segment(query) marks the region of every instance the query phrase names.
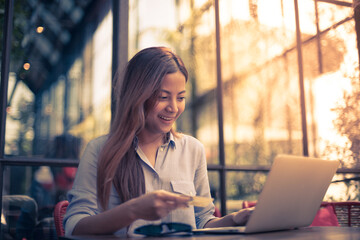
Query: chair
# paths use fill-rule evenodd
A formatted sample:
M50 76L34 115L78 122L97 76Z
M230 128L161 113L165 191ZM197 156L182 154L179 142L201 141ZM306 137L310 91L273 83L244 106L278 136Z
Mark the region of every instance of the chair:
M340 226L339 223L335 209L333 203L327 202L322 202L322 203L316 215L315 216L313 221L311 225L309 226Z
M323 202L320 207L311 225L309 226L340 226L339 223L333 203L327 202ZM255 201L245 201L247 200L243 201L242 206L244 208L255 207L257 202Z
M29 196L23 195L4 195L2 198L3 205L2 212L2 216L1 226L4 232L14 238L20 239L24 238L28 238L32 236L34 229L38 222L38 206L35 200Z
M360 201L347 201L343 202L333 202L332 204L334 207L339 223L340 227L341 226L360 227Z
M360 201L346 201L344 202L322 202L322 203L311 225L312 226L343 226L356 227L360 227ZM256 205L256 201L243 201L242 206L244 208L252 207Z
M59 202L55 205L54 212L54 219L56 230L57 236L63 236L65 235L65 231L63 225L63 219L66 212L67 206L68 208L69 202L66 200L64 200Z
M215 206L215 211L213 215L216 217L221 217L221 213L218 207Z

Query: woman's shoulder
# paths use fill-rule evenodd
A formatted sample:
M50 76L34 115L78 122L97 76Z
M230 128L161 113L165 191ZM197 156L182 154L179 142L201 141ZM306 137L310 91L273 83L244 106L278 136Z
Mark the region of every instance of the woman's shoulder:
M89 141L94 144L99 144L103 143L107 140L108 136L109 135L103 135L96 137Z
M174 140L176 144L187 145L195 147L203 147L203 144L196 138L190 135L189 135L182 133L177 133L177 136L173 138L176 140Z
M103 148L101 147L103 147L105 143L108 138L108 135L103 135L98 137L97 137L89 141L89 144L88 142L87 148L88 148L95 150L99 150Z
M205 158L205 148L203 144L196 138L192 136L185 134L176 134L178 135L174 138L175 144L175 151L179 151L181 157L186 159L190 159L192 163L194 166L198 166L198 163L201 162L206 161Z

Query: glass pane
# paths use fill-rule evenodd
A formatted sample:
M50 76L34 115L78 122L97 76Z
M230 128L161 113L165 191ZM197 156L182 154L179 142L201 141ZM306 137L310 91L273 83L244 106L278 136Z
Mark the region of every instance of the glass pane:
M227 195L227 212L229 213L237 211L242 208L242 204L244 200L249 201L256 201L263 187L266 180L267 174L266 172L229 172L226 177Z
M309 142L309 151L311 155L333 159L340 159L342 166L351 168L360 166L360 157L359 140L360 136L359 127L360 111L359 98L360 98L358 62L358 52L356 44L356 39L355 24L352 18L353 12L350 7L342 7L330 4L319 3L319 22L326 25L326 27L321 27L322 32L320 33L319 38L312 38L303 44L303 62L305 85L307 115Z
M321 31L323 31L347 19L352 17L353 13L352 3L348 1L348 4L344 4L345 6L318 1L317 5L318 7L319 23L319 27Z
M210 185L210 189L212 198L214 199L214 203L215 205L218 209L220 211L221 200L220 197L220 185L219 187L220 180L220 176L218 171L209 171L208 174Z
M228 213L235 212L242 208L242 204L244 200L249 201L257 201L260 194L264 186L267 176L267 172L229 172L227 175L227 209ZM325 195L323 201L337 202L346 201L359 201L360 197L359 191L358 191L360 182L359 174L336 174Z
M301 131L297 56L295 47L295 20L292 15L294 11L293 5L287 5L289 1L242 1L229 1L220 1L223 12L221 25L222 53L222 63L224 87L224 124L226 151L226 164L242 165L246 164L255 165L267 165L271 163L274 156L279 153L302 154L302 135ZM227 11L230 15L223 16ZM265 11L271 7L272 11Z
M62 200L67 200L66 193L71 189L76 172L76 168L64 167L49 167L45 166L35 167L25 167L16 166L12 167L6 167L4 171L4 181L2 215L1 221L2 225L2 234L1 239L57 239L53 216L54 207L56 203Z
M315 15L316 10L315 5L315 1L313 0L302 0L300 1L296 1L298 2L299 20L300 28L302 35L302 40L306 40L305 39L303 39L316 34L316 13ZM295 9L291 9L294 13L295 13ZM294 16L293 20L294 22L295 20L295 16Z
M61 1L42 1L37 4L33 1L20 0L14 2L14 33L12 37L12 42L9 87L8 94L9 104L7 111L5 154L15 156L31 156L57 158L78 158L80 153L89 140L107 132L110 120L112 37L112 15L110 10L111 4L104 4L98 14L87 20L85 26L80 26L90 1L71 2L71 6Z
M333 179L332 183L329 187L326 195L324 199L324 201L359 201L360 199L360 194L359 190L360 186L360 174L336 174Z
M189 77L187 85L187 108L180 118L177 122L177 130L191 135L199 139L205 146L209 163L218 163L218 141L217 110L215 94L216 82L215 28L214 9L211 1L192 1L188 0L178 1L156 0L150 2L146 0L130 0L129 27L129 54L131 58L136 52L146 47L164 45L173 49L183 60L189 72ZM158 6L150 11L147 10L154 5Z

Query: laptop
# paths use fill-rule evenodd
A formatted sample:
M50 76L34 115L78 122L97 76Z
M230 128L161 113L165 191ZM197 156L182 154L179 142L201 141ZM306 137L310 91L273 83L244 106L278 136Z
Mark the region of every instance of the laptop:
M259 197L255 208L245 226L225 227L214 228L194 229L193 233L253 233L274 231L291 229L309 226L312 222L321 204L333 177L339 165L339 161L328 160L324 160L316 158L288 155L278 155L275 158L262 191Z

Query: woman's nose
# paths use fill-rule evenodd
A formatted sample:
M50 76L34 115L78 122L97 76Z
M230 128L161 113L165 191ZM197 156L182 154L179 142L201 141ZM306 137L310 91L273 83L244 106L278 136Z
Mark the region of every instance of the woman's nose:
M176 100L171 100L173 101L170 101L167 107L167 111L172 112L177 112L178 110L178 108Z

